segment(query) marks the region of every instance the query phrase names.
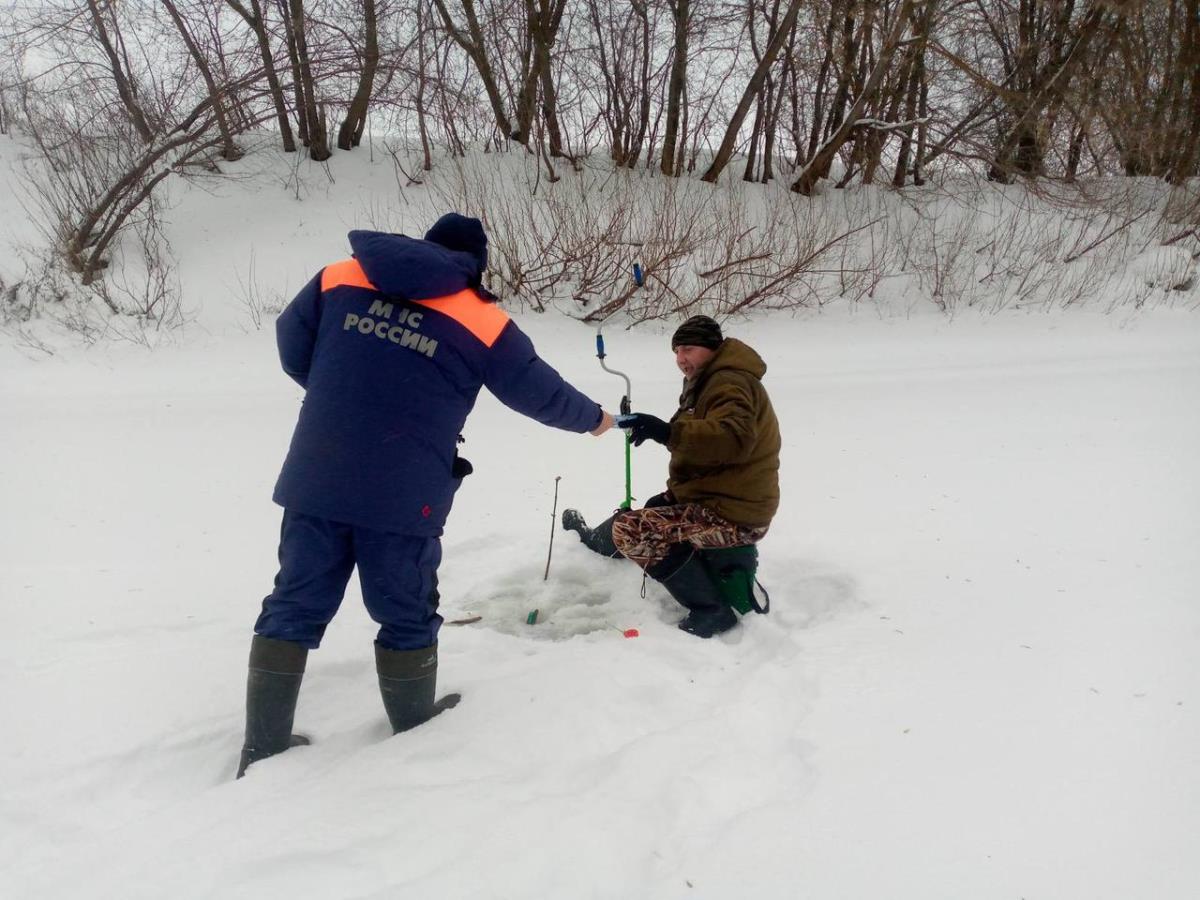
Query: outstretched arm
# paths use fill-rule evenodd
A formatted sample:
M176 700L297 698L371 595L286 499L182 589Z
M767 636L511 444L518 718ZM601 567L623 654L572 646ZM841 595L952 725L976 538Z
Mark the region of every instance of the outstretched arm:
M600 406L564 380L559 373L540 358L528 338L514 323L509 322L490 350L484 377L485 386L506 406L545 425L579 433L601 434L612 426L612 419Z

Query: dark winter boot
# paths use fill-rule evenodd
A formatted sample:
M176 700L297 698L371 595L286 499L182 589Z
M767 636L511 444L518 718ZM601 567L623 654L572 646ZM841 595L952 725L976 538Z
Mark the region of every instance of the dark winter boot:
M688 544L677 545L667 557L645 569L648 575L661 583L676 601L690 611L678 626L681 630L702 638L708 638L726 631L737 624L738 618L734 611L727 606L721 592L700 555Z
M305 667L308 650L297 643L255 635L251 647L247 688L247 707L245 741L236 777L241 779L249 765L282 752L292 746L309 744L309 739L302 735L292 735L292 729L297 699Z
M459 693L450 694L435 702L437 663L437 645L422 649L402 651L387 649L376 643L376 659L380 688L385 710L394 734L408 730L455 706L462 697Z
M563 530L576 531L580 536L585 546L589 549L603 556L617 558L623 556L612 541L612 530L615 514L594 528L589 528L580 512L574 509L565 509L561 518Z

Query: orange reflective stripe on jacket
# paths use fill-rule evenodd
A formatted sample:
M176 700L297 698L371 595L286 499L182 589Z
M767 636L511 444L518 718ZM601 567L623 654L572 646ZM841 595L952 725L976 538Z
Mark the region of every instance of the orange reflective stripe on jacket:
M509 316L495 305L482 300L474 290L468 288L454 294L438 298L411 301L452 318L464 327L487 347L492 347L509 320ZM334 288L346 286L378 291L367 277L358 260L352 258L326 266L321 275L321 289L323 293Z
M468 288L452 295L434 299L413 301L419 304L448 316L461 324L486 346L491 347L509 321L509 317L495 305L482 300L474 290Z
M340 286L347 286L365 288L371 290L377 290L367 277L360 264L356 259L352 258L326 266L321 275L321 291L324 292Z

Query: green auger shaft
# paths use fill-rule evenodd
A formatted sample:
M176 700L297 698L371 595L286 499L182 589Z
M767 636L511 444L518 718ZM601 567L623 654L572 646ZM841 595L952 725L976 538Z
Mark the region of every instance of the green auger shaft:
M631 383L629 378L625 373L609 368L605 362L606 356L601 324L597 330L596 339L597 357L603 370L624 379L626 388L625 394L622 398L620 404L621 415L628 415L631 411ZM631 451L632 439L627 432L625 438L625 497L620 506L621 509L630 509L632 505L631 474Z

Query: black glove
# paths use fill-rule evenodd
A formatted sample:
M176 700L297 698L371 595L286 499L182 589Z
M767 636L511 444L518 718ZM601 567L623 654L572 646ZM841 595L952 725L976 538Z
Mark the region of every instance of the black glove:
M666 491L653 496L646 501L643 508L648 509L676 504L676 501L669 491Z
M641 413L634 413L630 418L628 426L633 444L638 447L647 440L653 440L665 446L668 442L670 434L670 424L652 415Z

